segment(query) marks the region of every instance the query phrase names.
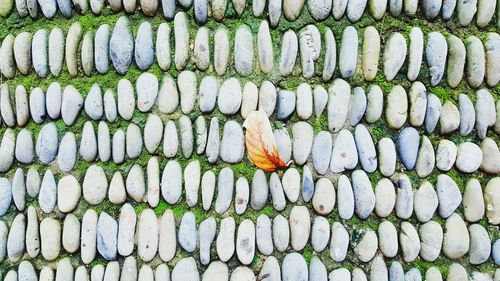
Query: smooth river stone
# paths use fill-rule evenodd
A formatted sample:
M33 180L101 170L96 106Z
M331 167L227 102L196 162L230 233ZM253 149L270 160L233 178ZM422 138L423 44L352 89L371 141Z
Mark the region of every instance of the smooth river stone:
M328 127L331 132L337 132L342 129L346 120L349 108L345 105L349 104L351 93L351 89L349 84L345 80L339 79L335 79L328 91L328 95L329 95L327 112L328 114Z
M392 81L397 74L404 63L406 58L407 48L407 44L404 37L400 34L402 33L394 32L387 40L386 45L384 49L384 74L387 81Z
M283 76L289 76L292 72L294 68L297 57L298 45L298 41L296 33L292 30L287 30L283 35L281 45L282 46L280 55L279 68L280 74Z
M397 148L399 155L400 159L403 164L408 170L412 170L415 166L417 158L420 139L419 133L412 127L407 127L402 130L398 137L397 144Z
M447 78L447 82L450 87L454 88L458 86L461 81L463 77L464 69L466 58L466 49L464 44L461 39L451 34L447 36L448 52L448 56Z
M418 27L413 27L410 31L409 37L410 41L409 49L408 64L408 69L407 76L408 80L413 81L417 79L420 73L422 63L422 59L424 48L424 39L422 30Z
M486 84L491 87L497 85L500 79L500 63L496 59L500 54L500 36L496 33L491 32L486 34L486 38L484 42L484 46L486 54ZM491 1L480 1L487 3Z
M408 113L408 98L406 92L404 88L398 85L397 85L392 88L390 93L387 96L387 107L385 113L387 123L389 127L395 129L399 129L403 126L406 121Z
M376 28L372 26L369 26L364 29L363 41L362 58L362 70L364 78L368 81L372 81L375 77L378 71L379 60L380 54L380 36Z
M448 51L447 43L445 37L441 33L437 32L432 32L428 34L426 47L425 52L426 59L429 69L430 80L431 86L436 86L441 80L444 74L446 63L446 59Z
M236 31L235 37L234 54L234 66L237 72L242 76L246 76L250 75L253 71L254 65L254 47L252 31L248 25L241 25Z
M123 75L127 72L132 60L134 49L134 39L129 27L129 22L127 17L121 16L116 23L109 42L110 57L115 69L118 73Z
M469 85L473 88L477 88L482 84L485 74L485 63L486 65L485 54L483 44L480 39L474 36L469 36L465 41L466 50L467 54L466 57L466 68L467 78Z
M344 171L353 169L357 166L358 160L358 153L353 135L347 130L343 128L337 135L334 141L333 146L333 150L331 151L330 170L335 173L340 173Z
M257 36L257 55L260 67L263 73L267 74L271 72L274 66L273 55L273 47L272 40L267 21L263 20L260 24ZM293 1L304 1L302 0L290 0Z
M356 29L352 26L349 26L344 29L341 42L339 57L339 65L340 73L342 78L347 78L351 77L355 74L356 70L358 53L358 34Z
M375 188L375 198L376 196L375 213L380 217L385 217L389 216L392 212L394 208L396 201L396 193L394 184L390 180L386 178L382 178L377 184Z

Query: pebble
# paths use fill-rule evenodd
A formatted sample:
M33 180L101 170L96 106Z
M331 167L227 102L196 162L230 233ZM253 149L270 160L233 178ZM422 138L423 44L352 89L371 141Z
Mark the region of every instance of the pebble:
M218 28L214 35L214 69L218 75L223 75L226 71L228 66L230 53L229 38L227 29L223 28Z
M351 183L346 175L341 175L337 183L337 190L338 188L337 196L338 208L339 216L343 219L350 219L354 212L355 203L353 190L352 189Z
M491 87L497 85L500 80L500 65L495 61L495 57L497 57L499 53L500 45L500 37L498 34L491 32L492 33L487 33L486 38L484 44L486 55L486 84ZM489 4L495 4L485 1L481 1L480 4L488 5ZM484 11L487 11L486 7ZM493 11L493 9L490 10Z
M254 83L249 81L245 83L242 93L241 112L241 114L243 118L247 118L251 112L255 111L257 109L258 101L258 91L257 87Z
M325 42L326 48L325 53L323 70L322 77L323 81L330 81L332 77L335 70L337 57L337 50L335 38L333 33L331 29L329 29L329 28L325 30Z
M64 17L68 18L71 16L72 12L72 6L71 1L67 0L57 0L57 3L59 10Z
M290 213L289 219L291 239L291 246L295 251L299 251L303 249L307 243L309 239L311 225L309 213L308 209L304 206L294 206Z
M417 173L419 177L424 178L431 174L434 168L435 164L435 156L434 149L431 142L427 136L423 136L421 146L419 150L416 164L415 168Z
M314 251L320 253L326 248L330 238L330 226L328 220L324 217L318 216L314 218L311 233L311 243L313 247Z
M80 241L84 237L80 238L80 233L81 225L79 220L76 216L72 214L68 214L65 218L63 223L62 242L63 248L69 253L73 253L77 252L80 248ZM95 235L95 229L91 231L91 235ZM97 224L97 217L95 222ZM85 246L82 244L82 248ZM95 227L94 225L90 227ZM95 249L92 250L95 251Z
M213 117L210 123L210 127L208 133L206 148L206 153L209 163L214 163L217 161L219 153L220 139L219 134L219 122L217 117Z
M340 280L350 280L350 275L351 275L348 269L344 268L339 268L330 272L329 276L328 274L328 279L333 281Z
M279 177L276 173L272 173L269 180L269 187L271 195L271 197L274 209L278 211L283 211L286 206L286 201L285 196L281 182Z
M255 234L256 242L257 247L260 253L266 256L270 256L273 252L274 248L272 237L272 223L269 217L264 214L262 214L257 217Z
M426 59L429 69L430 80L431 86L436 86L441 80L444 74L446 63L446 59L448 51L447 43L445 37L441 33L437 32L432 32L428 34L425 52Z
M280 266L277 259L273 256L270 256L265 259L260 272L258 276L258 278L267 278L274 281L281 280L281 273Z
M459 24L463 27L468 26L471 22L477 10L477 0L472 1L468 1L458 0L456 8L457 8L457 16Z
M287 129L285 128L278 129L280 128L274 130L274 136L277 148L280 155L284 162L286 163L290 161L292 153L292 143Z
M254 65L254 47L252 31L248 25L244 24L237 28L235 35L234 56L234 66L238 74L242 76L246 76L250 75L253 71Z
M421 225L419 228L419 235L421 242L420 257L426 261L432 262L438 258L441 251L441 247L443 239L443 231L440 224L435 221L430 221Z
M469 85L473 88L477 88L482 84L485 74L485 64L486 66L484 47L483 49L483 44L480 39L474 36L469 36L465 42L467 52L466 59L466 68L467 78Z
M372 26L365 27L364 33L362 55L362 69L364 78L368 81L372 81L375 77L377 73L378 69L379 60L380 52L380 36L376 28Z
M371 182L366 173L362 170L355 170L352 174L352 188L354 196L355 202L355 210L358 217L362 219L366 219L370 214L373 210L375 206L375 195L371 186ZM339 203L341 199L339 195Z
M376 252L378 248L378 239L375 231L371 230L361 230L360 236L362 235L360 239L356 244L352 245L354 252L361 262L369 262L374 257ZM346 280L344 279L338 279L341 280Z
M278 120L287 120L293 113L295 109L296 100L296 96L294 92L286 90L281 90L277 92L276 109L276 116Z
M179 163L175 160L170 160L166 165L163 171L161 185L161 189L162 197L170 204L174 204L178 202L181 196L182 190L182 169Z
M73 175L69 175L60 179L57 186L58 208L61 212L66 213L72 212L76 207L80 198L82 191L77 179Z
M334 19L338 20L343 17L344 14L348 4L348 2L347 0L344 0L340 1L336 1L332 3L332 14L334 18Z
M277 92L276 88L272 82L266 80L261 83L259 91L258 106L258 110L262 110L266 112L267 116L270 117L273 113L275 109L277 96Z
M314 255L311 259L310 263L309 272L309 280L315 281L318 280L327 280L327 274L328 276L327 270L321 259Z
M65 59L68 72L74 78L78 73L78 47L80 43L82 35L82 27L80 22L74 22L70 27L68 31L66 36L65 55Z
M212 16L215 20L219 22L222 21L225 15L227 6L227 0L216 0L212 3L211 8L211 12ZM173 5L172 13L174 12L175 8L175 1Z
M367 105L367 101L366 96L364 90L360 87L355 87L353 90L351 98L350 97L349 114L348 121L351 126L356 126L361 120L362 119L366 109Z
M158 238L159 234L158 225L158 221L156 215L152 209L146 209L142 211L140 216L138 220L137 229L137 254L143 261L147 262L152 260L155 256L157 252L158 248ZM196 235L196 232L193 234Z
M283 13L285 17L287 20L292 22L296 20L300 15L304 4L304 0L285 0L283 3Z
M480 166L483 159L482 152L479 146L471 142L466 142L459 145L457 149L457 155L455 165L458 170L464 173L472 173L478 170Z
M385 113L387 123L390 128L395 129L399 129L403 126L406 121L408 113L408 100L406 92L404 88L396 84L391 90L387 97L387 107Z
M243 177L239 177L236 183L235 205L235 212L240 215L244 213L246 211L250 197L250 193L248 181ZM256 192L252 193L253 194Z
M493 98L488 90L484 89L481 89L476 92L476 103L475 107L476 117L476 131L480 139L484 139L486 135L488 128L489 127L495 124L496 117L495 108L495 103Z
M95 67L98 73L104 74L108 72L109 68L109 50L110 46L109 43L110 26L106 24L102 24L97 30L95 34L94 41L94 53Z
M300 192L300 175L296 168L290 168L285 171L285 172L282 177L282 183L284 192L287 198L291 203L295 203L298 199Z
M242 93L241 86L239 82L236 78L231 78L223 82L220 88L218 98L218 107L221 113L228 115L233 115L240 109L242 97Z
M448 55L447 81L448 85L453 88L457 87L462 79L463 78L464 68L466 60L466 49L464 44L461 39L451 34L447 36L447 42L449 50Z
M129 27L129 22L126 16L122 16L117 21L113 30L109 43L110 57L115 69L118 73L123 75L127 72L132 60L134 49L134 39Z
M12 202L12 188L11 184L7 178L0 178L0 188L1 192L0 201L0 215L2 215L6 214Z
M172 271L171 280L174 281L189 280L196 281L200 281L199 273L197 267L195 259L192 257L187 257L178 261L173 270Z
M397 148L399 155L400 159L403 164L408 170L412 170L415 166L417 158L419 145L420 141L419 138L420 138L419 134L415 128L411 127L405 127L401 132L398 137L397 144Z
M424 84L418 81L413 83L409 91L409 100L410 104L409 117L410 124L415 127L421 126L424 122L426 114L427 104L427 92Z
M339 65L340 73L342 78L347 78L351 77L355 74L357 62L358 52L358 37L357 30L353 26L349 26L344 29L342 36L342 39L340 48L339 59Z
M317 173L324 175L327 171L330 164L330 156L332 149L332 137L330 133L326 131L320 131L314 138L314 139L311 151L312 155L313 165Z
M149 153L154 153L158 149L163 137L163 124L161 118L154 114L149 114L144 128L144 144Z
M498 185L499 187L500 178L496 177L490 180L489 180L485 188L484 193L484 198L486 206L486 216L490 224L500 224L500 204L498 204L499 200Z
M456 209L462 201L462 196L459 189L457 185L453 180L453 179L446 175L444 174L438 176L436 187L436 191L439 201L439 214L442 218L446 218L453 214Z
M302 76L305 78L310 78L314 73L314 62L320 54L320 48L321 42L319 32L317 28L311 25L307 25L300 31L299 36L299 44L301 61L302 69Z
M311 170L308 166L304 166L302 177L302 197L305 202L309 202L312 198L315 192L315 188Z
M43 126L38 135L35 147L35 150L39 161L44 164L48 164L54 160L57 154L58 144L58 136L57 129L54 123L48 123ZM2 142L2 147L9 147L6 138L5 133ZM13 148L13 142L12 144L12 150Z
M384 221L378 225L378 237L380 237L379 242L379 247L384 256L388 258L396 257L398 250L398 234L395 226L389 221Z
M59 118L61 113L62 99L62 90L61 85L57 82L52 82L47 89L46 96L46 109L48 116L52 119L57 119Z
M81 136L80 144L79 153L82 157L83 160L87 162L91 162L95 160L97 155L98 149L97 144L97 140L92 122L88 121L84 124Z
M473 130L475 121L475 115L474 106L468 96L464 94L460 94L458 99L459 101L459 111L460 119L459 132L461 136L465 136L469 134Z
M273 56L273 49L272 40L267 21L261 21L257 35L257 55L261 71L266 74L270 73L274 67ZM304 0L297 0L300 1Z
M485 210L485 205L483 195L483 193L480 182L476 179L471 179L467 182L463 196L463 200L462 201L464 209L464 215L465 219L469 222L475 222L479 220L484 216Z
M280 214L278 214L278 215L274 217L273 222L272 228L273 234L273 239L274 245L277 251L282 252L286 251L288 247L290 239L290 234L289 223L287 219Z
M227 265L223 262L218 261L214 261L209 264L207 268L204 272L202 278L202 280L207 281L213 281L221 279L222 280L229 280L229 270Z
M37 197L40 189L41 180L37 170L35 167L30 167L27 172L26 179L26 188L28 195L32 198L33 198Z
M389 138L384 138L379 141L377 150L378 152L379 165L379 169L382 175L387 176L392 176L395 171L396 161L396 149L393 141Z
M31 132L27 129L25 128L18 132L16 143L15 146L15 156L18 162L26 164L29 164L33 162L34 156L34 149L33 138Z
M348 2L347 11L347 17L351 22L355 22L359 21L363 14L368 1L366 0L354 0L356 1L352 1Z
M480 167L481 170L487 173L494 174L500 173L500 152L497 145L495 141L494 142L491 138L487 138L482 141L481 146L482 153L483 157Z
M112 140L113 147L112 148L112 154L113 162L114 162L118 164L123 162L125 158L125 134L123 130L119 129L114 133Z
M100 167L96 165L91 165L87 170L84 178L82 187L83 191L83 197L88 203L92 205L96 205L100 203L105 199L108 187L108 182L104 170Z
M440 100L436 95L432 94L428 94L427 99L427 107L425 119L425 128L427 133L431 133L434 132L440 118L441 111L442 109L442 105Z
M301 83L297 89L296 100L296 107L297 115L303 120L307 120L312 115L313 105L313 99L312 90L309 84L305 83Z
M61 228L60 223L56 220L52 218L48 217L43 219L40 224L40 231L41 251L43 258L49 261L55 260L59 256L61 244Z
M439 202L439 198L435 191L433 186L427 181L425 181L414 194L414 208L415 214L419 222L427 222L432 219L433 216L438 207Z
M463 256L468 252L470 239L468 231L466 226L463 220L459 214L454 213L446 220L445 225L445 230L443 240L442 249L445 256L451 259L457 259Z
M142 167L135 163L130 170L126 180L126 190L128 194L134 201L139 202L144 202L146 199L146 188L145 184L144 173ZM159 178L159 174L157 177Z
M0 57L2 58L2 62L0 64L0 71L6 78L10 79L14 78L16 70L15 60L14 55L14 46L15 38L12 34L8 34L2 41L2 45L0 49Z
M84 107L85 112L90 119L94 120L98 120L102 118L104 111L103 99L101 90L100 86L96 83L94 84L93 84L89 92L85 98Z
M31 53L32 35L28 32L22 32L15 37L13 48L14 52L14 56L18 70L23 74L26 75L29 71L31 67L32 63L31 58Z
M129 123L126 134L126 148L127 156L131 159L135 159L139 157L142 151L143 143L140 127L133 123Z
M439 142L438 148L436 154L436 166L439 170L443 171L447 171L451 169L455 163L456 158L457 154L457 148L455 144L451 141L444 139Z
M331 150L330 170L335 173L340 173L344 171L353 169L357 166L358 160L358 153L353 135L347 129L342 129L337 135L333 144L333 150ZM329 145L331 146L331 141Z
M117 221L105 212L100 214L99 219L97 225L97 249L100 254L104 259L109 260L115 260L117 253L117 243L118 225Z
M295 253L290 253L285 256L283 260L281 269L282 273L282 280L308 280L308 268L305 260L301 254L293 252Z
M407 50L407 44L404 37L400 33L396 32L391 34L386 43L384 50L384 74L387 81L392 81L397 74L404 63L406 58Z
M52 29L51 33L49 34L48 43L48 59L49 67L51 72L55 77L59 76L62 69L62 65L64 58L65 40L63 31L58 27ZM61 7L58 8L62 11Z
M157 97L159 88L158 80L154 74L147 72L141 74L138 78L136 82L137 102L137 108L142 112L148 112L153 106L156 102Z
M370 1L370 11L374 19L379 20L384 16L387 6L387 0L383 0L379 1Z
M254 258L255 250L255 227L253 223L250 219L245 219L239 224L238 229L236 243L236 253L239 260L242 264L247 265L251 264Z
M24 253L25 249L26 229L26 218L22 213L15 216L12 222L7 239L7 256L11 262L15 262L19 261Z
M219 258L222 262L226 262L233 256L235 249L235 233L236 225L233 217L225 217L220 222L220 227L217 236L216 244L217 254Z
M94 35L92 31L87 31L84 35L82 40L81 47L81 64L83 71L86 76L91 76L94 69Z
M318 0L310 0L306 2L313 18L318 21L321 21L326 19L330 13L332 4L330 1Z
M112 122L116 121L116 118L118 118L118 109L116 103L115 97L112 91L107 89L105 93L104 91L104 101L103 99L104 105L104 114L106 118L107 121Z
M44 213L49 214L52 212L56 204L56 199L57 201L56 194L57 190L56 189L56 183L53 174L50 169L47 169L44 175L41 183L40 190L38 198L38 201L40 208Z
M200 110L203 112L212 112L215 107L217 99L217 95L219 88L217 80L212 76L206 76L201 80L199 89L200 101ZM230 99L233 97L227 96L226 99Z
M386 178L382 178L377 184L375 188L375 196L376 198L375 211L378 217L386 217L390 215L395 205L396 199L396 194L395 189L393 184L390 180Z
M179 141L177 129L175 124L174 121L170 120L165 124L163 143L163 151L166 157L171 158L175 157L177 153L179 145Z
M115 172L111 180L109 187L108 196L111 203L119 205L124 203L126 199L127 194L126 193L125 186L122 174L118 171L116 172Z
M436 18L439 14L442 4L443 1L441 0L437 1L431 0L427 0L422 2L422 6L424 14L424 15L427 19L432 20Z
M193 252L196 250L198 241L198 233L196 229L196 222L194 214L190 212L188 212L183 215L179 228L178 235L179 243L183 249L189 252Z
M416 229L410 222L405 221L401 223L401 230L399 240L404 261L408 263L413 261L417 258L421 248L421 243Z
M195 137L197 149L196 150L197 154L201 154L204 153L207 141L207 133L208 135L205 118L202 116L200 116L196 118L195 123Z
M299 121L293 125L292 129L293 139L293 157L297 165L303 165L307 160L311 151L314 135L313 129L311 125L305 122Z
M217 188L218 192L215 204L215 209L217 213L221 214L226 212L230 206L233 197L234 183L234 173L230 167L225 167L220 171L217 184Z
M358 153L359 159L363 170L369 173L374 172L377 168L377 155L375 150L375 146L372 139L369 130L363 125L361 124L356 126L355 131L354 137L356 142L356 146Z
M279 68L280 74L283 76L289 76L292 72L294 68L297 57L298 45L298 41L296 33L292 30L287 30L283 35L281 45L282 46L280 55ZM271 20L271 26L275 26L278 24L273 24L272 18ZM279 2L281 6L281 1L279 1Z
M413 208L414 202L412 186L410 179L405 175L403 174L396 179L395 185L397 188L397 193L395 209L396 211L396 216L404 220L410 218L413 212Z
M194 108L196 95L197 95L197 79L195 73L188 71L184 71L179 74L178 79L178 86L181 100L180 101L181 109L182 113L187 114L191 112Z
M484 227L479 224L474 224L469 226L470 244L469 253L469 262L474 265L481 264L487 261L490 255L491 249L491 241L487 231Z
M266 176L264 172L260 169L255 172L253 177L252 182L250 202L252 209L257 210L261 210L265 205L268 199L269 188L267 182Z
M29 257L33 258L37 257L40 251L40 242L39 225L37 213L35 207L29 206L27 210L27 220L26 239L26 252L28 253Z
M77 89L70 85L64 88L64 92L62 96L61 111L61 115L64 122L67 126L73 125L78 117L80 111L84 104L83 98Z

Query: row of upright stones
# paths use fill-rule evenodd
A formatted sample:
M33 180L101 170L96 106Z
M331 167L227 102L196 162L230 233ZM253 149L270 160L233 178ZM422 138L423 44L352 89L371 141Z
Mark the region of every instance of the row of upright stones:
M7 281L28 280L141 280L356 280L423 280L500 280L500 242L497 230L500 219L500 152L498 148L499 115L498 84L500 77L500 6L496 0L395 0L269 0L254 0L251 4L252 17L266 17L255 31L248 25L239 26L233 39L227 29L208 30L210 18L222 23L230 14L227 0L108 0L5 0L0 3L0 16L9 18L58 19L93 13L99 18L110 11L133 14L140 9L147 18L160 13L174 25L172 31L168 22L159 25L155 44L152 24L146 21L139 26L135 39L126 16L119 18L113 30L106 24L93 31L84 31L79 21L70 26L66 37L61 28L5 36L0 49L0 73L14 85L17 78L34 76L31 67L40 78L57 79L66 69L71 77L106 75L113 68L119 75L129 75L132 64L142 71L153 70L156 59L161 72L182 72L160 79L144 72L136 82L137 100L130 80L120 80L126 100L107 89L103 97L99 84L94 84L88 95L81 96L78 85L63 88L54 82L44 94L43 89L20 86L13 92L6 83L0 87L0 117L9 128L1 127L0 166L0 278ZM271 93L272 107L262 106L273 123L286 127L273 131L281 155L296 162L285 170L269 175L250 166L244 159L243 129L238 121L252 110L261 109L261 92ZM366 26L362 33L353 26L343 29L341 41L334 38L335 25L324 30L311 24L287 30L281 38L280 56L270 33L291 22L298 22L306 7L315 22L346 17L352 24L361 21L364 15L380 21L387 15L417 19L422 14L428 21L443 22L453 31L455 20L465 31L474 29L474 35L458 37L447 32L424 32L415 25L407 35ZM216 76L195 77L200 71L223 76L234 73L241 76L279 76L282 82L300 75L306 79L320 77L328 86L315 85L316 80L301 84L298 89L282 88L266 80L259 87L246 78L218 81ZM460 93L458 106L427 91L424 85L458 88L464 79L477 93ZM407 92L399 84L383 91L378 85L350 88L358 71L366 81L388 85L397 76L414 82ZM130 123L115 142L108 127L119 118ZM243 0L232 0L235 17L241 17L250 4ZM195 24L203 25L191 39L190 22L184 11L192 8ZM374 143L379 124L390 134ZM149 114L146 122L136 123L136 103L142 117ZM312 125L324 115L328 116L318 132ZM120 161L110 160L114 151L121 151ZM225 124L221 144L218 122ZM242 165L251 172L236 176ZM380 65L386 81L377 80ZM96 138L93 121L100 121ZM438 126L443 139L432 134ZM15 93L15 106L11 106L11 93ZM160 99L169 112L161 112ZM196 154L207 153L208 162ZM213 55L209 43L214 36ZM422 73L430 78L422 84ZM144 145L151 155L143 156ZM197 206L199 194L203 209ZM175 126L178 118L180 137Z
M416 18L419 8L426 19L430 20L441 19L446 21L456 17L460 25L465 27L471 24L476 16L476 25L481 28L487 27L497 13L497 27L500 23L500 10L497 6L497 1L491 0L476 0L472 1L460 0L426 0L422 1L414 0L400 1L374 0L310 0L306 2L302 0L270 0L267 4L267 10L272 26L277 26L282 14L287 21L293 22L299 18L305 4L315 20L320 21L324 20L331 16L337 20L345 15L352 22L359 21L367 9L373 18L380 20L386 12L395 17L403 15ZM227 8L227 0L220 0L214 1L209 4L207 0L182 0L177 3L173 0L141 0L49 0L45 1L27 0L14 0L4 0L0 6L0 16L7 17L15 9L19 16L36 18L42 16L50 19L55 17L58 11L65 17L69 18L75 13L83 14L91 12L98 16L107 5L114 12L123 11L132 14L140 8L145 16L155 16L160 8L164 18L173 19L177 8L186 10L193 7L196 21L200 24L206 23L209 15L217 21L223 21ZM258 18L266 12L266 0L252 0L252 14ZM247 5L247 0L232 0L232 5L238 16L242 15Z
M329 27L322 31L312 24L306 25L297 33L290 28L283 33L280 44L273 42L268 21L262 20L256 31L244 23L238 27L232 39L224 26L213 32L205 27L198 28L193 42L189 31L190 25L185 13L179 11L174 18L173 31L168 23L160 23L154 40L153 26L146 20L137 29L135 40L126 16L119 18L112 31L109 25L103 24L95 31L84 31L80 22L72 23L65 37L63 30L56 26L49 32L42 28L34 33L23 32L15 36L10 34L5 37L0 48L0 71L7 79L14 79L17 69L21 75L27 75L33 68L39 77L60 76L64 65L71 77L77 77L83 72L87 77L97 73L106 74L112 65L118 74L125 75L134 62L139 70L146 71L156 62L162 71L169 71L172 65L178 70L184 70L191 59L198 71L207 71L211 66L217 75L222 76L229 72L233 66L237 74L244 77L257 73L268 75L278 72L281 77L287 77L293 74L309 79L317 74L326 82L331 81L338 67L338 74L345 79L354 78L356 73L362 73L363 80L374 81L381 67L386 81L392 81L401 72L406 71L406 78L410 81L424 78L422 73L428 73L431 86L437 86L444 78L450 87L455 88L465 79L471 88L477 88L484 84L489 87L495 87L500 79L500 63L498 59L500 51L500 36L494 32L486 33L483 40L471 35L464 40L452 34L446 36L434 30L425 35L419 27L414 27L409 31L409 41L399 32L393 32L383 38L374 26L365 27L362 33L352 26L345 27L341 35L341 40L337 40ZM294 73L295 66L301 64L301 74ZM278 47L281 51L278 60L274 54ZM213 36L213 46L209 41Z

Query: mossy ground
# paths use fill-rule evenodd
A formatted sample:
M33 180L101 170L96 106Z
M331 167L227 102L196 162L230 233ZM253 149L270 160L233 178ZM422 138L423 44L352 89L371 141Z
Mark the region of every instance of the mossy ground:
M403 16L395 18L387 13L381 21L374 20L366 9L364 17L356 23L350 23L345 17L337 22L330 16L326 21L316 22L305 6L300 17L296 22L288 22L282 17L277 28L271 30L275 56L275 68L279 60L281 36L288 28L298 31L307 24L314 24L322 31L326 28L331 28L335 36L338 46L344 28L349 25L355 26L362 42L362 28L371 25L375 26L382 36L382 44L391 32L400 32L407 37L412 26L419 26L425 34L435 30L445 34L452 33L464 40L469 34L483 39L487 31L498 31L492 24L486 29L479 30L473 25L463 29L455 20L446 22L439 20L428 22L420 13L414 18ZM114 13L106 7L101 15L85 14L66 19L59 14L52 20L41 18L34 20L30 18L20 18L14 13L8 18L0 19L0 38L4 38L8 33L17 34L23 31L34 32L43 28L49 31L56 26L66 31L73 22L80 21L84 31L95 30L103 23L112 26L123 13ZM56 81L65 86L70 84L77 88L83 95L87 94L92 84L98 83L103 90L108 89L115 91L118 82L122 77L134 82L141 72L134 65L123 77L112 70L106 75L95 73L90 77L84 77L82 70L77 77L71 77L64 68L60 77L39 78L32 72L28 75L19 74L9 84L12 93L17 85L24 85L29 93L35 86L46 90L49 84ZM238 223L244 219L248 218L255 222L259 214L265 214L272 218L279 213L272 208L271 201L260 211L249 209L242 215L235 215L233 206L226 214L217 214L214 210L206 211L202 209L200 202L195 208L188 208L183 198L178 204L170 205L163 200L154 208L155 214L160 215L167 209L172 209L178 223L185 212L192 211L195 215L198 223L209 216L214 216L218 223L223 217L233 216ZM271 81L280 88L294 90L302 83L308 83L312 86L322 85L328 90L330 82L321 81L323 53L316 64L316 75L310 79L304 79L301 75L300 61L298 59L292 75L288 77L280 77L277 71L267 75L259 70L256 56L254 62L256 68L253 74L247 77L239 77L242 84L249 80L258 85L265 80ZM247 24L256 35L260 22L266 18L257 18L252 15L250 4L239 19L230 4L228 8L224 21L220 23L210 18L205 26L212 32L221 27L228 28L232 46L235 29L242 24ZM430 87L427 69L424 62L418 79L426 85L429 92L436 94L442 101L449 100L456 102L459 94L465 93L474 101L474 90L469 88L466 82L462 81L456 89L450 89L443 80L437 87ZM408 89L411 84L406 78L406 64L392 82L385 81L380 64L378 74L373 82L366 82L359 72L348 80L352 87L360 86L365 89L372 83L378 84L386 95L394 85L398 84ZM330 222L341 221L352 235L353 244L360 239L364 229L376 230L382 219L372 215L367 220L360 220L355 217L349 220L342 220L335 209L328 217ZM351 251L344 263L332 262L328 248L321 253L315 253L309 243L301 252L308 262L313 255L320 256L329 271L339 267L353 268L361 267L368 273L370 264L361 263ZM131 159L122 164L97 162L105 169L109 180L115 171L120 171L125 176L134 163L145 167L151 155L144 150L139 159ZM117 218L121 208L106 201L96 206L90 206L82 199L74 213L81 219L87 208L93 208L99 213L104 211ZM452 261L442 256L432 263L418 259L410 264L402 263L405 268L417 267L422 273L431 266L437 266L445 276L448 268ZM196 159L200 160L202 171L212 170L217 174L220 169L230 165L220 162L213 165L209 163L204 155L193 154L188 160L180 152L176 159L184 168L188 162ZM398 131L387 128L383 118L376 123L368 126L375 141L385 137L396 139ZM478 178L483 187L492 176L478 172L468 176L453 170L446 174L454 179L462 190L470 177ZM146 17L138 10L135 14L129 16L134 35L140 23L146 20L151 22L154 31L165 19L159 14L154 17ZM66 132L73 132L79 140L83 125L87 119L84 112L73 126L68 127L60 120L55 121L61 137ZM256 169L245 157L243 162L231 166L234 172L235 180L242 175L250 181ZM408 172L399 164L396 172L408 174L415 190L425 180L435 184L437 176L440 172L436 170L426 179L419 178L414 171ZM474 132L465 138L456 134L444 137L434 134L429 136L436 150L439 139L448 138L457 143L466 141L481 142ZM493 273L495 267L490 260L479 266L471 266L466 257L458 261L471 270L477 270ZM313 126L315 132L328 129L327 118L324 114L318 117L314 116L307 121ZM172 65L166 74L155 63L149 71L159 78L164 75L178 76L179 72ZM72 173L81 181L90 163L85 162L79 157L77 165ZM217 116L222 124L229 119L243 121L240 115L228 117L217 111L205 115L206 119ZM187 11L190 27L190 39L194 40L197 28L192 9ZM498 227L489 225L485 219L480 224L486 227L492 240L500 238ZM216 75L212 67L203 73L196 70L195 64L191 60L185 69L195 71L199 78L205 75ZM119 128L126 130L129 121L120 119L113 123L108 123L111 133ZM136 111L131 121L143 127L148 114ZM47 262L40 255L33 260L37 267L48 265L55 268L57 262ZM258 251L251 266L257 272L265 258ZM177 257L168 264L171 268L181 257L193 255L198 258L198 252L190 254L178 249ZM5 261L0 266L0 276L18 265ZM11 179L17 167L22 167L26 173L28 166L16 163L9 172L0 175ZM7 215L1 218L10 225L17 211L12 206ZM79 264L79 255L62 252L59 258L70 257L75 266ZM145 203L130 202L138 214L144 209L150 207ZM39 212L39 220L48 216L58 217L62 222L65 215L57 211L49 215ZM294 115L288 122L273 122L273 126L289 126L299 118ZM31 121L28 126L35 137L42 126ZM157 155L162 170L169 160L159 151ZM228 71L219 80L238 76L233 68L229 67ZM383 176L378 172L369 175L373 185ZM489 89L497 101L500 95L500 86ZM402 220L392 215L388 219L398 228ZM169 115L161 115L163 120L179 118L180 113ZM65 174L57 170L57 165L51 165L51 168L55 173L57 179ZM235 255L228 264L232 269L239 264ZM281 214L287 217L293 204L289 203ZM41 175L47 167L37 162L33 166L37 166ZM193 120L202 113L196 110L188 115ZM36 200L27 198L27 205L38 205ZM91 265L107 263L99 257ZM277 252L273 254L280 260L286 254ZM498 136L491 132L487 135L498 142ZM413 216L409 221L417 227L419 223ZM212 260L217 258L215 247L212 247ZM314 213L311 203L298 202L304 204ZM161 262L158 257L150 264L154 266ZM392 260L400 260L399 256L395 259L385 259L388 266ZM3 125L0 129L0 137L6 129ZM438 217L433 218L444 225L444 221ZM211 46L213 46L213 33L210 38ZM339 77L338 68L333 77ZM458 212L463 215L463 208L459 208ZM0 82L5 82L5 77L0 77ZM173 28L172 21L166 22ZM16 134L21 128L15 128ZM93 122L95 129L98 122Z

